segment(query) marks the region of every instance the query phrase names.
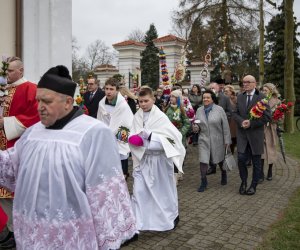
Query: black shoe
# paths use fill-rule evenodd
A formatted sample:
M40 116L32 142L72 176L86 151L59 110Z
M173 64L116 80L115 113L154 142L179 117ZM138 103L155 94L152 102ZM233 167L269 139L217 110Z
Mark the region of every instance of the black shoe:
M173 228L174 230L177 226L180 220L179 217L179 215L175 218L174 223L174 228Z
M203 178L201 178L201 183L197 191L200 192L204 192L207 187L207 178L205 177Z
M227 183L227 172L226 171L222 171L221 180L221 185L226 185Z
M1 240L0 239L0 244L4 243L10 239L13 235L13 232L8 231L8 235L7 233L6 237Z
M258 184L262 184L264 182L264 178L261 178L258 180Z
M267 177L266 179L269 181L273 180L272 179L272 166L273 165L269 166Z
M6 241L1 244L0 245L0 249L9 249L14 248L16 247L16 243L15 241L13 232L9 232L11 233L11 237Z
M239 192L241 195L245 195L246 194L247 186L246 182L242 182L240 186Z
M216 168L210 168L207 170L207 174L206 175L216 174Z
M128 245L133 242L138 240L138 234L136 233L131 239L127 240L122 244L121 243L121 247L127 246Z
M268 176L266 179L266 180L271 181L272 180L272 176Z
M254 195L256 193L256 189L252 186L249 186L251 187L247 190L246 194L249 195Z

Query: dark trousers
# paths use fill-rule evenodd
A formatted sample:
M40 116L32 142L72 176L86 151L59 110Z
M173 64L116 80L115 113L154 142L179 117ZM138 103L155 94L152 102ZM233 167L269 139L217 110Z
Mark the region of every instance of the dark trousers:
M261 155L252 155L252 153L250 145L248 144L244 153L242 153L238 152L238 164L240 177L242 181L243 182L247 182L248 174L247 164L250 158L251 160L252 158L253 172L252 181L251 185L255 187L256 187L257 184L260 177L261 171Z
M121 160L122 168L124 176L125 175L129 174L128 173L128 159L123 159L125 160Z
M195 144L199 143L198 142L199 133L196 133L192 132L191 135L192 139L192 143Z

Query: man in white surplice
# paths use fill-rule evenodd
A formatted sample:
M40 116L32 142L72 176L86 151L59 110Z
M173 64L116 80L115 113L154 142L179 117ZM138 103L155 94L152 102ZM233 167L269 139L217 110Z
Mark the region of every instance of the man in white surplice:
M178 201L176 185L174 178L174 164L182 173L182 165L185 155L185 149L182 143L182 135L170 121L167 116L154 105L155 100L152 90L148 87L142 87L139 96L139 102L140 108L135 115L131 132L132 136L128 138L132 154L134 169L133 171L134 183L132 199L133 209L136 217L138 230L145 230L164 231L172 229L176 226L179 220L178 207Z
M5 151L0 151L0 184L15 192L15 197L13 210L15 234L17 249L118 249L123 242L131 238L137 232L135 220L126 183L122 173L118 149L113 135L108 127L100 121L87 116L77 107L73 107L76 84L72 81L67 68L63 66L57 66L48 70L39 81L37 92L38 110L41 121L25 131L14 147Z
M97 119L105 123L110 128L116 139L118 145L121 161L123 173L126 179L127 179L129 175L128 170L128 160L130 149L128 143L128 137L130 133L130 128L132 125L133 118L133 114L127 102L123 96L119 92L119 81L114 78L109 78L105 83L105 97L99 102L99 106L97 115Z

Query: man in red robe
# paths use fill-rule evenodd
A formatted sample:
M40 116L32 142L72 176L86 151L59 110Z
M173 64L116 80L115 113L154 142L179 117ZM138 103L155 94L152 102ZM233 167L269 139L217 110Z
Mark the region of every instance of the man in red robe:
M37 85L26 80L23 75L24 71L23 63L19 57L12 57L8 59L9 65L7 69L7 85L3 96L0 97L0 149L5 150L13 146L18 139L23 133L25 129L38 122L39 120L37 109L38 104L35 97L36 95L36 91ZM0 203L3 209L9 217L7 224L10 236L7 242L0 244L0 248L8 245L13 247L14 243L12 219L12 212L13 194L4 188L0 188Z

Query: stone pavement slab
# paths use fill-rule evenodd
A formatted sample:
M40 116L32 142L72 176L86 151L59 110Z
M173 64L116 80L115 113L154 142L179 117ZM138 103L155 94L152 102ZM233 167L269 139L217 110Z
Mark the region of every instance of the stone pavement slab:
M281 214L283 209L287 206L290 196L300 185L300 164L293 159L287 158L287 164L284 163L280 154L277 164L273 167L273 180L269 181L265 180L262 184L258 185L256 194L252 196L243 196L238 193L240 181L238 170L236 169L228 173L228 184L222 187L220 183L221 177L221 172L218 168L216 174L208 176L208 189L202 193L196 192L200 182L200 174L197 147L188 146L187 155L184 168L184 179L180 181L178 186L179 208L180 221L176 229L166 232L152 232L146 231L140 233L139 240L121 249L127 250L140 249L173 249L187 250L202 249L255 249L262 240L263 235L268 229L270 225L276 221ZM129 185L130 190L132 187L132 178L130 178ZM249 176L252 176L252 166L249 169Z

